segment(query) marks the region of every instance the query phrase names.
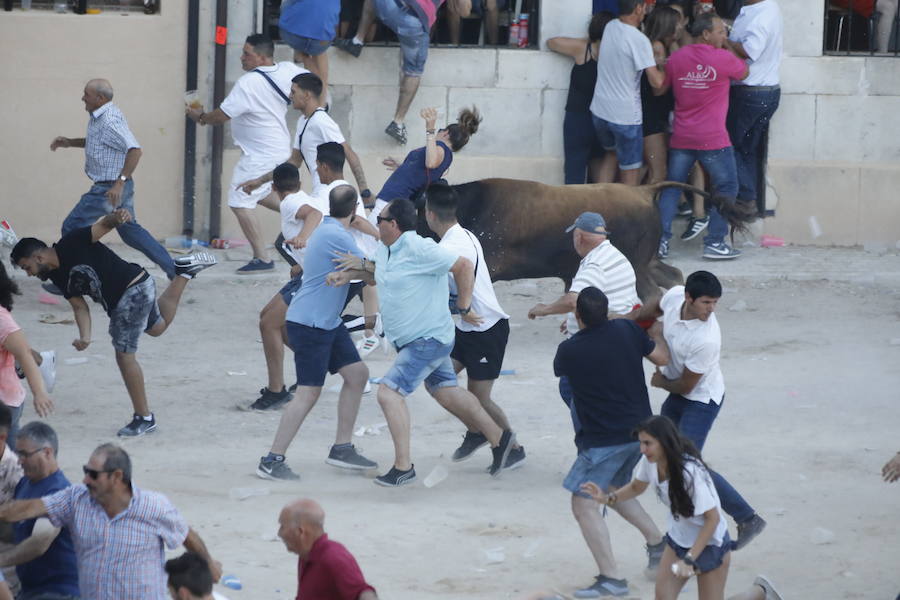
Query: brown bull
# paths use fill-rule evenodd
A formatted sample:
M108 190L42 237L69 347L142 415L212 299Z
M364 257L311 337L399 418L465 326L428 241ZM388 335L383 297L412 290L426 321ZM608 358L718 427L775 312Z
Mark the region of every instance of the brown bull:
M661 224L656 202L657 193L665 187L678 187L708 196L705 192L682 183L668 182L636 187L619 184L601 184L552 186L530 181L497 178L482 180L454 186L459 198L457 215L460 224L479 236L493 280L556 277L563 279L567 289L581 261L573 248L572 235L564 232L581 212L592 211L603 214L610 232L610 241L631 261L636 274L638 294L645 302L659 295L659 288L668 288L684 282L681 271L660 261L656 255L661 234ZM738 214L724 199L712 198L713 202L733 226L741 228L746 217ZM419 231L423 235L431 233L421 217Z

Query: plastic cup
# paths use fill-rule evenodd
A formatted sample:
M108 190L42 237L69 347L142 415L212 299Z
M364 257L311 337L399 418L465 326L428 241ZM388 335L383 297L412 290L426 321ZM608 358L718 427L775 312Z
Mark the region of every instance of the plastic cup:
M190 90L185 92L184 97L185 104L192 109L199 110L203 109L203 105L200 99L199 94L197 90Z

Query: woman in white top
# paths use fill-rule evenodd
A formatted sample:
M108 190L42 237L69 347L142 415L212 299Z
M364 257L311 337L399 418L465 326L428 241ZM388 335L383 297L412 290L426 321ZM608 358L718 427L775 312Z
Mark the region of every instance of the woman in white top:
M697 574L699 598L703 600L715 600L724 598L724 590L730 559L731 542L718 497L707 469L694 445L680 434L672 421L665 416L653 416L636 427L642 455L633 479L629 484L607 495L593 483L586 483L582 489L600 503L612 506L617 502L633 498L641 494L649 487L653 487L659 499L671 509L665 539L667 543L657 574L656 600L675 600L690 576Z

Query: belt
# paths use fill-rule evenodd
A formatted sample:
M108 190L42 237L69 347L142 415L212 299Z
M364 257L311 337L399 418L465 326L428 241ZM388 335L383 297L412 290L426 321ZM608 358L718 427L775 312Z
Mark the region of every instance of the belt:
M114 185L116 182L116 180L110 180L108 181L96 181L95 180L94 185Z
M762 86L737 85L733 87L737 89L748 89L754 91L775 91L780 90L780 85Z

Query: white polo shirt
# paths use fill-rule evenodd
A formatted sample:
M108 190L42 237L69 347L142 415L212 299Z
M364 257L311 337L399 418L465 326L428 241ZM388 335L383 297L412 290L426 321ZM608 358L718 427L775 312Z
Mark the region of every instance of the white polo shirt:
M684 394L685 398L706 404L711 400L717 404L721 404L725 391L724 381L719 365L721 346L721 332L714 312L706 322L699 319L681 320L681 309L685 299L685 286L676 286L667 291L660 302L660 307L663 312L663 332L670 351L670 359L667 365L661 367L661 371L666 378L672 380L680 378L685 368L702 376L691 392Z
M486 331L495 325L500 319L508 319L509 315L504 312L497 299L490 276L489 270L485 260L482 246L476 236L457 223L447 231L438 244L458 256L464 257L471 261L473 266L477 265L471 309L483 318L483 322L479 325L473 325L461 319L457 321L456 326L459 330L469 332L473 331L480 332ZM448 275L451 293L458 294L458 289L452 273Z
M783 23L780 8L775 0L764 0L756 4L744 6L735 20L729 38L732 41L741 43L748 56L749 76L741 81L735 81L733 85L762 86L772 86L780 84L780 68L783 44Z
M308 119L301 114L298 120L292 143L292 149L299 150L312 176L313 188L321 184L316 170L317 146L327 142L345 143L345 139L339 126L324 109L320 108L313 112Z
M235 144L241 148L243 154L255 160L269 158L281 160L290 155L290 136L285 119L289 105L272 87L261 74L250 71L239 78L219 108L231 118L231 131ZM269 66L264 66L257 68L268 75L289 98L292 80L297 75L308 71L297 66L292 62L285 61Z
M289 240L297 236L303 229L306 220L297 218L297 213L305 204L322 212L323 217L329 215L329 206L327 202L323 205L318 197L310 195L303 191L286 196L281 202L280 206L281 222L281 230L285 240ZM302 268L305 248L299 249L286 245L289 252Z
M578 293L588 287L597 287L607 296L609 303L609 313L626 314L641 302L636 290L636 279L633 267L628 259L608 240L604 241L588 253L583 259L569 289L569 293ZM579 329L574 314L568 312L566 325L568 335L574 335Z

